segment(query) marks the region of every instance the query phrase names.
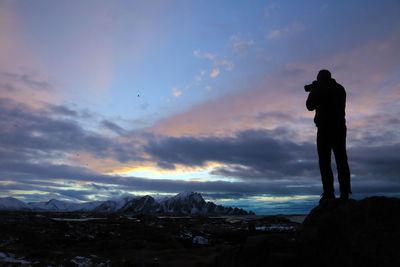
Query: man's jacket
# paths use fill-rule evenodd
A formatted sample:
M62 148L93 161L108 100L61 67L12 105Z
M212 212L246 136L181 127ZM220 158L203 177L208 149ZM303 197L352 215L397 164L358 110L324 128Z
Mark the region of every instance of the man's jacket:
M345 116L346 94L344 87L338 83L333 79L326 81L313 83L313 88L310 92L307 99L306 103L307 109L311 111L316 110L314 121L317 127L324 127L333 128L345 126Z

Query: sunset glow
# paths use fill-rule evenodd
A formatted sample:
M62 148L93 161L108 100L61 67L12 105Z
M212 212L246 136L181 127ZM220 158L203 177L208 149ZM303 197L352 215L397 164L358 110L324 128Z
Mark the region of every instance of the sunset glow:
M39 1L0 1L0 196L11 196L27 201L40 201L55 198L77 201L102 200L126 194L174 194L186 190L201 192L205 199L236 205L262 213L273 213L274 207L280 212L305 212L315 203L322 192L316 152L313 112L306 111L304 85L314 81L319 69L328 68L336 80L346 88L347 98L348 153L355 199L369 195L400 195L400 5L398 1L167 1Z

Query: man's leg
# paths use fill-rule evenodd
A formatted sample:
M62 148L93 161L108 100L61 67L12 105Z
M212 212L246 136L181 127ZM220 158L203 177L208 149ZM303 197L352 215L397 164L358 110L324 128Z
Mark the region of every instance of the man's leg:
M317 139L317 145L319 160L319 164L322 182L323 188L323 197L328 197L334 198L334 192L333 175L331 165L331 142L330 131L326 129L322 129L318 128Z
M351 194L350 176L350 172L348 163L348 159L346 151L346 127L345 127L338 132L333 145L333 150L335 157L337 168L338 175L338 179L340 186L341 199L348 199L349 192Z

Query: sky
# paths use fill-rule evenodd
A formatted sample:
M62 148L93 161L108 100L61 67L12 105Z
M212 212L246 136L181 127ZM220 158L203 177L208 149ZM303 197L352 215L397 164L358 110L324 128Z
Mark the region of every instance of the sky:
M347 144L354 199L375 195L400 196L400 190L400 5L399 0L371 1L344 0L302 1L85 1L22 1L0 0L0 196L11 196L26 201L46 201L52 198L74 201L105 200L128 194L164 196L186 191L198 191L207 200L252 210L259 214L296 213L308 212L318 201L322 191L315 144L316 128L313 122L314 114L305 108L306 93L302 87L314 80L320 69L329 69L336 80L346 88L347 96L346 116L348 130Z

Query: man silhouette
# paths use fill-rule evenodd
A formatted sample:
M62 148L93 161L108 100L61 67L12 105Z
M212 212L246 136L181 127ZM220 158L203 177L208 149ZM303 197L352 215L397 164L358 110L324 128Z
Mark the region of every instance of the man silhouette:
M331 73L327 70L319 70L317 78L311 85L306 85L304 89L309 92L305 107L310 111L316 110L315 114L314 121L318 129L317 134L317 147L319 159L319 165L323 187L323 191L320 203L330 199L335 199L333 174L331 166L331 151L333 151L337 165L338 179L340 186L340 199L347 200L351 192L350 175L346 150L346 134L347 130L345 120L346 93L344 87L331 78Z

